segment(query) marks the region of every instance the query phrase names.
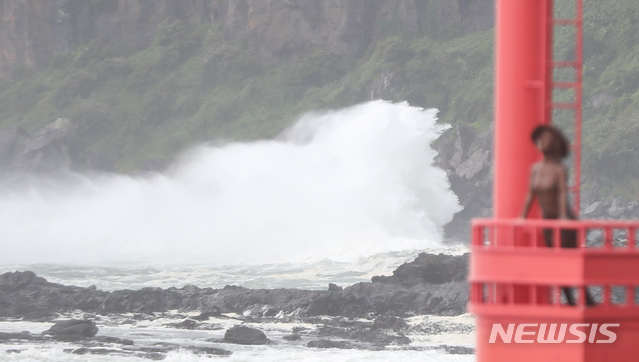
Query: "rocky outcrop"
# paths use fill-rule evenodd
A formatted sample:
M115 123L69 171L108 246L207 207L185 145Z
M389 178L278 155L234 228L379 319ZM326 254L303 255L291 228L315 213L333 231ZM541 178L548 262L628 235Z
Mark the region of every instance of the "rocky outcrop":
M465 282L468 271L469 254L458 256L440 254L438 255L421 253L414 261L400 265L394 272L392 276L377 276L372 278L373 282L404 286L409 288L423 284L439 284L451 282Z
M493 24L493 0L186 0L113 0L91 1L61 0L2 0L0 4L0 79L11 79L15 70L47 67L56 54L63 54L95 41L126 51L143 49L153 42L158 25L168 17L193 27L208 23L219 23L226 39L246 39L257 52L267 57L293 57L313 47L321 47L341 54L358 55L363 53L374 38L389 27L398 28L409 34L419 33L424 27L432 28L451 27L460 28L466 33L491 28Z
M446 238L449 242L470 243L470 220L475 217L489 217L492 213L492 183L493 179L492 132L488 131L478 133L469 126L457 125L444 133L434 146L438 153L436 164L447 172L451 185L451 189L458 197L463 210L456 214L451 222L444 227Z
M20 317L33 320L49 319L57 313L79 310L89 313L136 313L151 314L170 310L201 311L203 316L225 313L234 313L245 316L248 320L258 320L266 318L293 319L325 315L350 317L405 316L426 314L455 315L463 313L468 297L468 287L464 279L466 273L468 256L454 256L421 254L415 261L401 265L391 277L375 277L372 282L356 284L342 289L333 287L329 290L269 289L251 289L229 286L222 289L200 288L189 286L181 288L145 288L137 291L125 290L110 292L100 291L93 287L86 288L61 285L49 282L31 272L17 272L0 275L0 317Z
M47 172L65 170L70 167L71 161L68 150L67 141L75 130L75 126L68 118L60 118L55 121L46 125L32 134L15 125L0 130L0 171L9 173L20 172Z

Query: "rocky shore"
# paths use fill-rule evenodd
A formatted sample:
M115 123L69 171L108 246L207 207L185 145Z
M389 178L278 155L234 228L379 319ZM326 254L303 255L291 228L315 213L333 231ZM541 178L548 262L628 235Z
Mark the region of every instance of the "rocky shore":
M114 313L161 313L169 310L200 311L204 317L225 313L234 313L252 318L265 318L277 316L284 318L300 318L324 315L332 316L357 317L430 315L458 315L464 312L467 299L467 285L465 278L467 271L468 254L461 256L422 254L412 262L403 264L390 275L373 277L371 282L359 283L343 288L330 284L327 290L272 289L251 289L235 286L227 286L221 289L201 288L190 286L179 288L146 288L139 290L100 291L93 287L84 288L51 283L29 271L0 274L0 318L23 318L29 320L46 320L60 313L78 310L89 313L103 314Z
M464 313L468 297L468 287L466 281L468 254L459 256L426 254L422 253L414 261L401 265L389 276L376 276L369 282L355 284L344 288L331 284L324 290L276 289L249 289L232 285L217 289L188 286L181 288L147 288L136 290L101 291L94 287L85 288L51 283L29 271L0 274L0 325L13 322L57 323L42 333L23 332L7 333L0 328L0 344L45 343L60 341L73 344L65 352L76 354L106 354L161 359L170 351L187 350L197 354L214 355L227 355L232 352L221 347L231 344L255 345L281 343L305 346L309 348L383 349L387 346L408 347L411 342L410 334L473 333L472 325L437 322L435 318L453 318ZM100 334L97 327L158 325L172 330L217 331L224 332L223 337L210 339L212 346L168 344L160 341L151 346L141 346L131 340ZM472 353L472 349L445 345L445 353ZM265 334L264 325L278 325Z

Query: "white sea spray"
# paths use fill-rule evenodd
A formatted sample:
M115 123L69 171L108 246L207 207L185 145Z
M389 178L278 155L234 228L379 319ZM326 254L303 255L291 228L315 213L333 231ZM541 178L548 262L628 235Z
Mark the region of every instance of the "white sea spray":
M446 174L432 164L436 154L430 145L446 127L436 123L436 110L424 110L407 105L376 101L337 111L308 114L274 140L199 147L186 155L171 172L143 177L116 175L72 175L63 180L33 180L20 186L0 189L0 227L2 231L0 265L42 263L96 265L204 264L209 265L289 263L311 263L323 260L348 261L380 253L441 247L441 227L460 209L455 195L450 191Z

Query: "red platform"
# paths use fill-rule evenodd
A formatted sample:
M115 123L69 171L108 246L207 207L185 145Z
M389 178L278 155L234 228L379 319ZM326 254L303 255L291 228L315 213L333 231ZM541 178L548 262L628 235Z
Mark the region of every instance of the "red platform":
M577 221L567 220L478 219L473 222L472 235L473 239L470 272L471 293L469 311L478 317L478 340L477 351L478 361L564 361L635 361L639 350L639 267L639 248L636 241L639 222L590 220ZM505 329L512 323L519 324L599 324L620 324L612 329L617 339L610 344L596 342L608 338L597 333L593 342L569 343L567 337L562 343L552 344L537 343L536 336L527 336L534 344L506 343L498 337L493 344L489 342L493 324L499 324ZM574 230L578 236L578 248L560 248L557 242L553 247L545 246L543 229L551 229L557 241L561 230ZM561 298L560 287L577 287L578 291L577 306L570 306ZM596 299L597 305L587 306L583 296L587 287ZM600 235L600 240L587 243L586 236L594 232ZM613 289L621 297L613 300Z
M581 150L582 52L583 0L575 0L575 11L572 19L555 19L553 0L497 0L494 162L494 219L473 221L470 274L471 296L468 308L477 318L477 362L526 361L639 361L639 312L637 287L639 283L639 248L636 244L639 222L583 220L540 220L540 207L534 206L527 220L518 219L522 211L529 185L530 167L542 157L531 141L531 132L539 125L551 123L555 111L570 111L574 116L572 187L572 201L578 210L579 198ZM570 338L558 343L546 343L536 335L521 334L535 329L525 324L548 327L552 324L557 328L590 328L596 324L583 343L570 343ZM553 38L555 26L575 27L575 59L554 59L553 54ZM561 229L570 230L578 244L573 248L547 247L546 238L560 241ZM574 101L558 103L553 100L554 89L574 89ZM577 288L577 305L568 305L562 296L563 288ZM602 237L601 245L588 245L587 238L591 230L600 230ZM553 75L558 68L574 70L572 78L555 80ZM607 335L601 328L601 324L612 324L615 338L614 343L605 343ZM596 305L587 305L585 296L587 290L596 300ZM498 336L494 333L496 324L505 335ZM495 338L494 343L490 343L491 333ZM513 333L520 334L513 340Z

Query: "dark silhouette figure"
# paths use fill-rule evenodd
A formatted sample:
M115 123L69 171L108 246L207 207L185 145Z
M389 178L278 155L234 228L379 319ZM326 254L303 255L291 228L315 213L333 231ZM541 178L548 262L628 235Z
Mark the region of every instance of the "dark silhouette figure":
M558 128L550 125L543 125L537 127L532 134L532 140L544 156L543 160L533 165L531 171L530 186L522 217L526 217L535 198L539 201L543 219L577 219L568 203L567 170L561 161L569 155L569 143ZM577 248L577 235L576 230L560 230L560 237L561 247L568 248ZM553 233L551 229L543 229L546 246L552 247L554 243L553 238ZM570 287L562 287L568 303L572 305L577 305ZM591 305L596 304L587 291L586 296L586 304Z

